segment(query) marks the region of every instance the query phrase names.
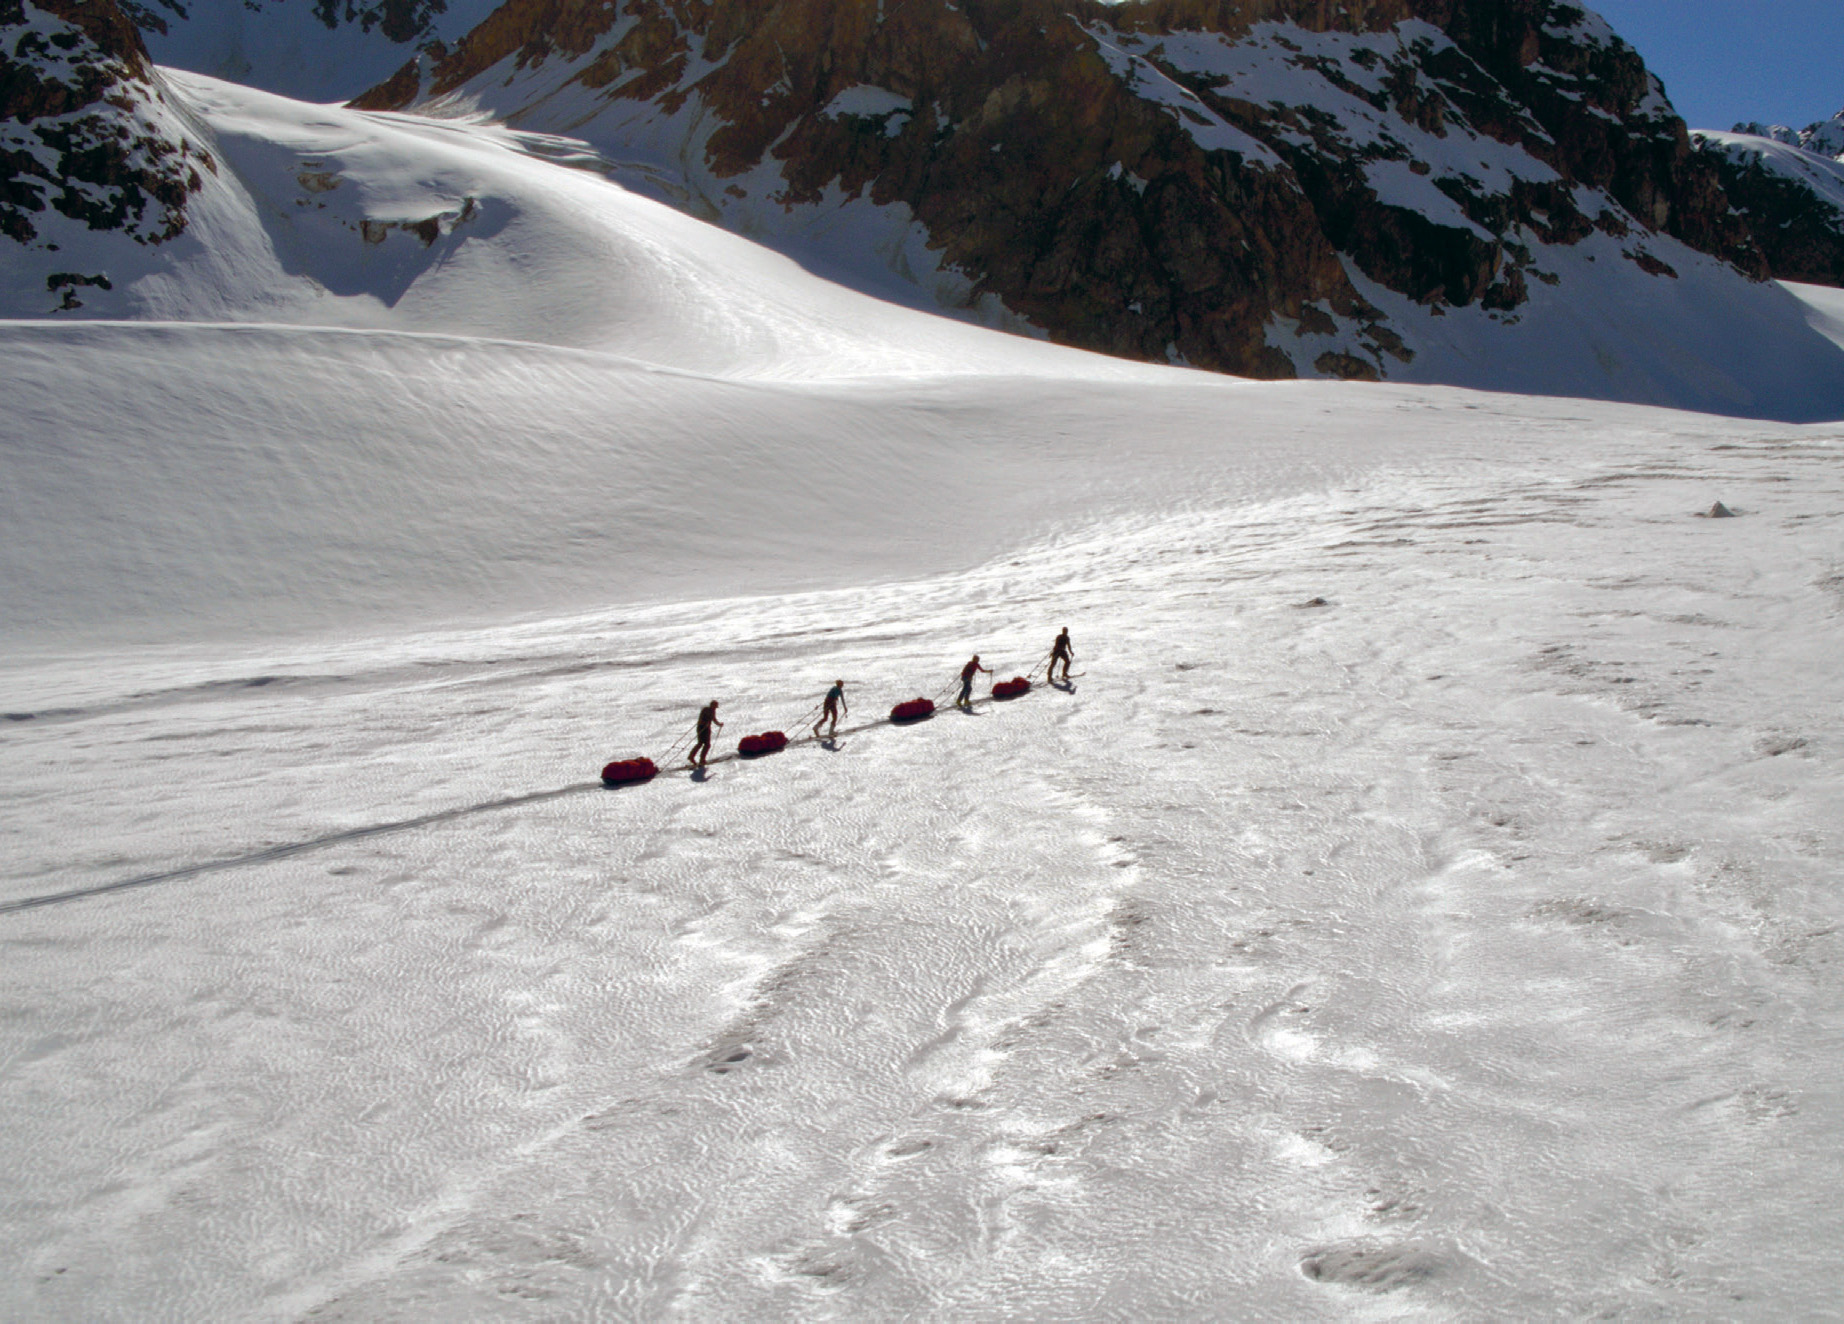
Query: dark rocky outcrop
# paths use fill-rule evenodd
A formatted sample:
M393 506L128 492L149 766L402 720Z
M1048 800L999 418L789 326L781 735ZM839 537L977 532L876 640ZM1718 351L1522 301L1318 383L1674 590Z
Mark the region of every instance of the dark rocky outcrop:
M1838 120L1815 125L1798 135L1778 126L1744 125L1745 130L1766 129L1769 133L1697 134L1699 150L1716 171L1725 192L1749 226L1775 278L1844 287L1844 161L1814 148L1837 145Z
M186 198L203 185L200 169L211 169L211 158L174 128L135 26L113 0L0 0L0 234L23 245L40 241L45 215L55 213L81 222L90 230L123 232L143 243L160 243L184 229ZM73 277L63 285L66 306L74 306L74 284L108 286L105 279Z

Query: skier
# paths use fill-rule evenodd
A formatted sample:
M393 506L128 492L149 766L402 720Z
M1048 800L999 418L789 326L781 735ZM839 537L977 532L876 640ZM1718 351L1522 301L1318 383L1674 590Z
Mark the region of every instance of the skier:
M1057 679L1056 672L1059 660L1062 666L1064 683L1068 682L1072 648L1067 627L1064 627L1055 640L1051 654L1050 667L1046 678L1048 682L1054 684Z
M982 671L992 675L991 670L980 665L979 655L975 654L960 672L961 690L954 706L970 708L972 687L975 674Z
M848 715L849 709L844 700L844 683L842 679L836 681L826 694L822 713L819 720L813 728L814 736L819 737L821 728L830 718L831 726L829 738L836 735L838 721L842 715Z
M719 703L714 699L698 712L696 730L696 739L690 754L690 763L697 768L703 770L712 742L713 726L721 731L724 724L716 719L716 713Z

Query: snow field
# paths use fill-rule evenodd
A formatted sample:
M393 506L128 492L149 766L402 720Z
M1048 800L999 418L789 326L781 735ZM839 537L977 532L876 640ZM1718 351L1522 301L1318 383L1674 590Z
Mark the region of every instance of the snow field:
M7 1019L0 1028L0 1236L18 1266L0 1295L8 1315L422 1317L1243 1315L1276 1318L1822 1314L1830 1303L1839 1108L1839 589L1838 441L1820 429L1735 438L1713 421L1653 415L1650 430L1583 417L1519 423L1476 410L1472 430L1542 435L1539 449L1422 456L1309 491L1080 526L977 568L899 584L683 604L409 639L17 665L8 678L65 713L4 728L0 830L15 898L592 779L602 759L667 744L704 697L723 697L724 741L788 722L844 674L856 722L945 683L973 647L1002 674L1025 670L1066 623L1079 649L1076 688L935 719L614 793L596 788L121 894L0 915ZM1743 517L1695 519L1718 496Z
M848 585L968 567L1051 530L1121 513L1292 492L1389 462L1483 445L1518 450L1575 445L1577 402L1542 400L1510 412L1501 399L1422 389L1365 390L1340 384L1256 384L1180 370L1122 365L967 327L954 332L991 342L968 368L845 380L737 380L673 371L597 352L463 337L275 326L1 323L0 504L0 634L16 653L215 637L235 655L240 639L538 617L626 602ZM1651 412L1607 406L1594 419L1652 427ZM21 691L8 710L43 706Z
M271 327L109 324L49 327L0 326L9 361L0 505L12 534L4 548L6 632L19 644L87 636L121 640L485 617L724 587L754 589L894 572L944 553L970 565L1002 545L1000 527L1073 495L1064 483L1050 503L1033 496L1030 476L1081 404L1096 419L1132 428L1135 396L1198 438L1226 432L1206 411L1233 398L1234 385L1163 370L1178 399L1162 406L1147 387L1115 400L1102 383L1004 379L795 387L694 377L595 353L460 338ZM1085 430L1072 447L1084 481L1093 477L1097 435Z
M85 313L144 321L0 324L0 1175L1 1315L68 1318L822 1317L1816 1315L1831 1308L1839 1145L1839 482L1836 430L1740 423L1626 407L1415 388L1251 384L1104 360L890 309L544 155L611 168L571 141L301 105L174 73L223 166L186 239L137 260ZM1003 675L1026 671L1067 623L1085 676L1027 699L609 793L593 780L606 758L663 751L713 695L735 740L793 722L843 674L857 724L945 684L975 647ZM1738 349L1603 368L1627 390L1804 411L1833 381L1766 333ZM1750 287L1763 315L1836 339L1828 298ZM1708 349L1711 322L1662 285L1651 313ZM1742 519L1694 519L1721 497Z

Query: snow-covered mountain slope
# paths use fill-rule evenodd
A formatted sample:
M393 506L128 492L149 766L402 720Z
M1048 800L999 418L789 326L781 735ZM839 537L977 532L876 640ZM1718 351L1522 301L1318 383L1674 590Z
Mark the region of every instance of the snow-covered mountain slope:
M1263 376L1326 375L1416 379L1419 355L1432 353L1445 380L1456 339L1476 377L1556 363L1570 390L1605 374L1600 365L1661 349L1645 375L1694 382L1703 346L1669 343L1670 324L1589 343L1552 321L1532 339L1548 287L1587 304L1673 305L1724 318L1730 341L1776 338L1795 310L1748 280L1768 268L1643 62L1594 14L1569 4L1403 3L1329 12L1324 5L1085 4L1082 0L778 6L741 0L691 7L637 0L622 6L512 0L438 61L416 63L360 101L373 107L484 109L515 125L587 138L620 179L787 251L846 281L984 318L1021 317L1064 343ZM1683 296L1649 290L1669 282L1699 287Z
M169 81L207 130L217 168L194 199L186 231L156 247L105 234L127 263L79 309L14 322L0 329L0 512L6 520L0 612L13 645L74 637L161 638L252 625L281 630L583 609L609 600L845 582L970 563L1087 502L1104 511L1135 491L1152 507L1234 489L1248 465L1318 478L1345 443L1317 432L1304 397L1255 399L1247 382L1091 355L895 307L817 279L786 258L527 150L504 128L320 108L177 72ZM1844 417L1839 381L1804 345L1841 353L1790 295L1771 285L1803 338L1726 345L1697 323L1721 324L1720 308L1532 305L1556 332L1605 348L1599 376L1578 386L1737 413ZM1545 353L1534 316L1525 382L1575 385ZM1683 326L1646 357L1633 350L1649 319ZM1472 417L1457 405L1427 424L1432 436L1466 435ZM1450 373L1505 384L1467 361L1461 338L1446 353ZM1695 344L1696 381L1667 354ZM14 264L65 258L15 247ZM1234 439L1233 464L1208 459ZM34 269L11 290L43 286Z
M183 231L156 244L53 214L37 244L0 243L0 308L6 315L280 323L489 337L603 351L687 370L749 376L843 376L871 372L1013 371L1023 364L1080 363L1083 375L1117 377L1147 371L1116 359L1056 357L1050 347L894 306L814 277L791 260L601 178L602 160L579 143L476 122L315 107L200 76L169 71L162 95L182 111L211 162L187 206ZM1677 277L1654 278L1626 258L1629 241L1594 231L1560 256L1574 276L1553 287L1539 280L1515 314L1454 306L1441 315L1351 271L1350 280L1400 324L1421 327L1418 360L1395 369L1407 380L1602 397L1736 414L1798 419L1844 416L1844 361L1834 343L1810 330L1802 307L1779 287L1744 282L1716 262L1655 236L1647 242L1673 260ZM1336 335L1315 336L1310 319L1295 328L1296 339L1333 353ZM76 292L46 288L71 269L91 283Z
M580 144L533 140L487 126L315 107L204 77L169 70L165 83L203 133L217 164L189 205L184 232L155 245L65 222L56 245L0 245L0 310L10 317L69 316L45 290L44 272L78 261L107 278L107 286L82 290L81 317L262 322L434 332L592 348L695 371L846 376L861 372L980 368L996 343L1017 362L1047 357L1048 347L1012 342L950 321L900 309L815 278L784 257L548 158L581 151ZM1088 358L1094 374L1132 374L1134 366Z
M139 27L157 62L312 102L343 101L384 78L421 52L439 52L486 17L495 6L488 0L125 0L122 6Z
M1824 125L1816 125L1803 134L1769 138L1752 132L1721 133L1701 130L1695 136L1701 151L1718 163L1726 191L1745 217L1780 279L1844 287L1844 141L1830 137ZM1833 122L1844 132L1844 120Z
M39 665L1 649L0 900L71 896L0 918L0 1311L8 1319L1280 1319L1823 1318L1834 1309L1844 1155L1844 775L1843 451L1836 428L1775 428L1600 405L1322 384L1245 387L1256 407L1193 437L1200 474L1236 474L1262 439L1341 445L1350 466L1333 482L1070 526L968 572L818 594L682 602L498 629L291 645L71 649ZM604 757L665 750L713 695L737 735L796 724L835 676L848 678L853 714L842 742L614 793L593 784ZM973 648L1005 673L1026 670L1067 623L1079 650L1075 687L901 729L851 729L944 682ZM816 475L791 467L731 509L745 557ZM1113 445L1174 433L1071 410L1052 432ZM989 482L1073 484L1084 467L1045 462ZM704 531L637 547L653 563L693 553ZM282 415L277 464L311 457ZM1009 405L961 418L969 447ZM1696 519L1719 496L1740 519Z
M84 637L159 639L245 628L307 630L585 609L609 601L850 582L969 564L1081 507L1110 512L1131 495L1149 508L1237 490L1246 473L1286 472L1309 484L1348 461L1350 447L1317 429L1312 396L1259 397L1234 379L1092 355L900 308L818 279L787 258L558 161L581 146L476 123L309 106L195 75L170 73L168 90L212 158L180 234L153 245L60 218L61 248L3 247L9 313L0 361L0 620L13 647ZM1518 363L1473 358L1466 310L1450 311L1415 371L1485 387L1572 392L1793 419L1844 416L1844 372L1826 322L1779 286L1746 287L1776 329L1731 342L1738 315L1692 278L1620 286L1593 303L1541 287L1510 336ZM46 276L81 248L110 281L61 300L45 294ZM1455 403L1430 414L1430 436L1467 435L1472 413ZM1630 271L1599 234L1580 245L1584 266Z

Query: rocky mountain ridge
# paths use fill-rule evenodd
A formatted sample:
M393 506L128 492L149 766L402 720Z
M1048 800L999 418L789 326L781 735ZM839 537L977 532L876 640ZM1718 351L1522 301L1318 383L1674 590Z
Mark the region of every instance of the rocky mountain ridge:
M116 233L144 246L160 245L185 228L187 203L216 165L171 103L132 21L110 0L0 0L0 233L14 245L61 253L60 238L74 231ZM64 308L81 306L78 289L109 286L108 274L73 269L47 276L48 292L61 296Z
M454 114L500 121L499 139L535 156L588 169L791 255L810 269L879 296L1112 354L1256 375L1379 378L1763 408L1741 375L1719 368L1733 344L1807 335L1805 316L1767 275L1840 280L1823 261L1844 246L1821 229L1787 243L1769 209L1735 207L1727 157L1690 137L1638 56L1590 11L1555 0L1135 0L900 0L509 0L450 46L428 34L464 12L428 4L399 16L419 53L357 104L417 111L433 146ZM9 308L91 316L284 315L380 321L504 221L509 201L405 156L400 184L368 167L346 187L339 156L281 146L326 112L269 105L254 119L194 77L163 79L114 0L0 0L6 7L8 234L0 259ZM300 20L334 35L383 39L386 11L355 7L330 17L292 0L251 0L244 48L286 49ZM79 102L103 151L44 156ZM215 31L210 0L188 0L193 34ZM270 83L302 72L284 61L262 73Z
M1844 111L1796 131L1787 126L1752 122L1738 125L1730 134L1702 131L1693 137L1699 151L1715 163L1725 191L1746 220L1777 278L1844 287Z
M1416 351L1378 296L1397 295L1431 318L1459 308L1514 322L1536 284L1561 284L1565 267L1597 259L1578 247L1597 234L1646 278L1675 279L1683 246L1717 256L1748 279L1766 278L1770 266L1638 55L1588 10L1551 0L1385 0L1336 7L1316 0L1147 0L1114 6L1085 0L723 1L710 6L670 0L510 0L440 58L414 61L356 103L370 108L483 109L517 126L585 137L622 177L735 229L794 251L819 249L859 278L878 265L940 302L1024 322L1070 344L1260 376L1386 376Z

